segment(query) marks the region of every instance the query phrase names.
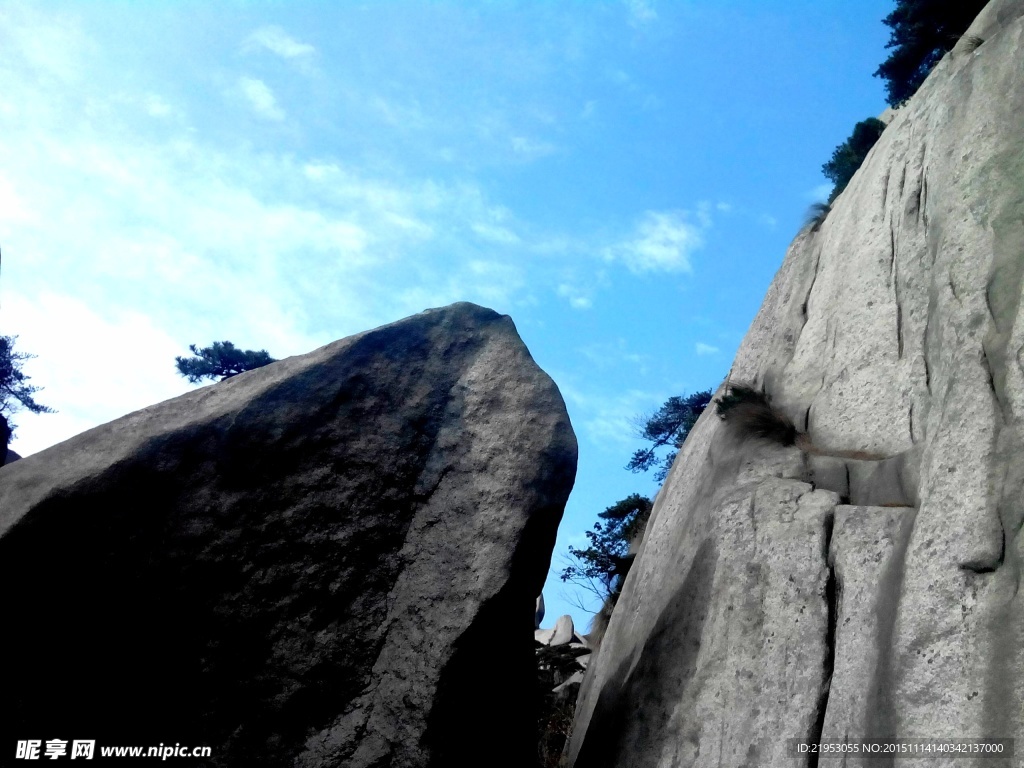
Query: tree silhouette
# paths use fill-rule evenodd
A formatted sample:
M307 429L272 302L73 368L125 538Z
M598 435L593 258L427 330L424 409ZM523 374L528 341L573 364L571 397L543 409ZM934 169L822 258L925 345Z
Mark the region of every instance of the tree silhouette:
M569 547L569 554L574 560L560 574L561 581L574 583L585 588L603 600L616 598L633 559L629 552L630 543L646 524L652 508L652 502L647 498L638 494L633 494L609 507L598 515L604 521L595 523L592 531L585 532L591 544L586 550Z
M836 148L830 161L821 166L823 174L835 184L828 201L830 205L845 188L864 161L868 153L878 140L885 128L885 123L873 116L856 124L850 137Z
M17 336L0 336L0 440L5 449L13 437L14 427L9 420L10 414L23 409L33 413L53 413L53 409L36 402L33 395L42 388L28 384L29 377L21 371L21 366L24 361L36 357L32 354L16 352L13 347Z
M195 344L188 346L194 356L190 358L180 356L175 358L177 371L191 383L198 383L206 378L224 380L243 372L264 366L275 361L265 350L239 350L231 341L220 341L201 349Z
M655 478L659 483L665 479L678 452L690 431L711 400L712 394L711 389L685 397L675 396L669 398L657 411L652 414L639 417L637 421L637 432L638 436L653 443L649 448L639 449L634 453L626 468L636 473L647 471L657 466ZM670 446L676 450L659 459L658 449L665 446Z
M930 72L946 52L950 51L988 1L985 0L898 0L895 10L882 21L893 30L886 47L894 49L888 59L882 63L874 74L886 81L887 100L890 106L897 107L905 102L916 92Z

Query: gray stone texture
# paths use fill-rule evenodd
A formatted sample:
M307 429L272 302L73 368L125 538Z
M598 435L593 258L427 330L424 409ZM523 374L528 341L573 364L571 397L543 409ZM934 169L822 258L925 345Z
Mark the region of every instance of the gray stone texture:
M469 764L493 744L521 766L536 760L535 679L533 627L536 604L576 465L576 442L559 391L531 358L509 318L470 304L456 304L366 332L126 416L0 470L0 613L6 620L1 680L6 712L1 730L12 738L96 738L108 744L207 744L214 750L210 766L416 766Z
M572 766L793 766L784 741L789 738L984 737L1016 738L1019 756L1011 760L930 759L927 765L1024 765L1024 612L1019 592L1024 516L1024 316L1021 310L1024 251L1024 2L992 3L967 32L985 41L947 54L912 101L892 115L890 124L819 230L797 235L733 364L730 380L763 386L777 407L810 436L813 451L736 440L710 408L695 426L657 499L643 544L583 685L567 759Z

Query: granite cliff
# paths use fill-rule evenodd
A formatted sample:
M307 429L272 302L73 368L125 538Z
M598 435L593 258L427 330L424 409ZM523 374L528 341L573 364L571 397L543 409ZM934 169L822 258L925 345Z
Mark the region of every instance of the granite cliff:
M807 438L792 445L742 438L710 408L695 426L659 494L642 545L581 691L567 762L576 768L682 766L791 766L786 739L939 738L1024 738L1024 598L1020 593L1024 514L1024 153L1024 2L999 0L990 4L889 125L819 229L808 227L795 238L732 367L728 383L751 384ZM928 765L966 765L972 762L933 756ZM852 757L842 765L894 764ZM1024 765L1022 756L980 765Z
M206 744L213 752L203 766L468 766L496 744L517 765L536 760L534 612L576 466L576 442L559 391L531 358L509 318L470 304L456 304L345 339L134 413L0 469L0 611L7 619L2 643L3 749L20 739L94 739L101 745Z

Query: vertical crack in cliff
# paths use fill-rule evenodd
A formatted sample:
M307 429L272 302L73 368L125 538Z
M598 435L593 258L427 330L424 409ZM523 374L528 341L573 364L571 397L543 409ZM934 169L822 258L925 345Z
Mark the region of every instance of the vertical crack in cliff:
M813 276L801 307L802 321L800 334L806 325L808 318L808 307L811 295L818 276L818 272L820 263L821 251L821 247L816 247L815 259L813 269Z
M902 308L897 294L896 305L896 323L897 341L898 359L902 359L904 351L904 344L902 320Z
M872 739L895 737L898 723L894 687L894 648L899 609L904 584L907 554L916 522L917 508L912 508L901 517L892 552L879 578L875 596L876 630L876 664L865 703L865 738ZM878 760L879 766L892 766L894 762L891 755Z
M831 549L835 519L834 507L827 515L824 522L823 553L824 562L827 572L824 594L827 610L827 620L821 685L817 702L815 714L808 736L808 743L817 744L822 737L831 689L835 660L835 647L838 616L838 605L840 590ZM819 757L817 753L811 753L808 757L808 768L817 768Z
M933 334L940 332L936 329L940 326L938 316L938 289L933 280L928 289L928 300L922 337L921 354L924 370L924 383L929 396L932 396L931 377L931 367L929 362L930 342Z
M895 281L895 271L896 267L895 263L896 249L896 241L895 226L890 218L890 248L889 281L891 286Z
M921 184L919 195L919 219L923 224L926 231L929 227L929 223L926 209L927 203L927 187L926 168L922 167Z
M924 215L924 207L926 203L926 165L925 161L927 153L927 145L922 141L921 151L918 160L918 171L916 187L911 194L913 195L913 211L916 223L919 227L923 224L927 229L927 221Z
M902 359L904 352L904 342L902 317L903 313L900 292L896 237L895 230L890 220L890 249L889 282L893 289L894 300L896 305L896 330L898 353L898 359Z
M983 342L981 352L981 362L987 377L988 384L992 392L993 398L997 406L997 410L1003 422L1006 420L1006 409L996 382L995 375L986 345Z

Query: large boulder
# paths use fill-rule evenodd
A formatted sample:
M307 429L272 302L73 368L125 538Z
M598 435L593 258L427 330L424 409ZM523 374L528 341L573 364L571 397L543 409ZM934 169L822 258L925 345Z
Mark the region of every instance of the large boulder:
M0 730L13 739L96 739L99 744L203 744L212 747L211 766L412 766L477 764L483 751L499 751L521 766L536 761L536 713L522 703L535 695L534 612L576 466L577 445L558 389L531 358L509 318L470 304L458 304L360 334L129 415L0 469L0 615L5 616L1 681L5 713Z
M980 738L1024 739L1024 593L1020 592L1024 515L1024 144L1024 2L998 0L968 32L978 38L950 53L891 122L819 229L809 228L796 237L734 362L730 379L767 391L776 410L809 437L790 446L740 438L710 407L694 427L656 501L644 541L582 688L568 757L573 766L792 766L787 739ZM959 756L931 754L927 765L964 765ZM847 755L842 765L893 764Z

